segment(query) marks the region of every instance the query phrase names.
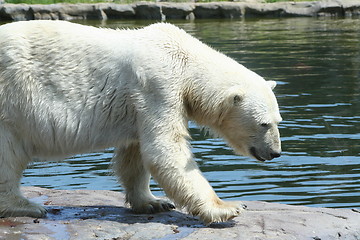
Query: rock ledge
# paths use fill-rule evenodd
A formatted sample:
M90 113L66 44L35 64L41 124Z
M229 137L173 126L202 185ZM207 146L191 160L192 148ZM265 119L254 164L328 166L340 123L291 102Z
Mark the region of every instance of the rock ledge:
M254 1L234 2L222 2L200 3L187 2L181 3L159 2L141 2L130 4L100 3L92 4L62 4L40 5L14 4L1 4L0 0L0 21L7 21L32 20L62 20L95 19L101 20L112 19L151 19L156 20L179 19L209 19L218 18L235 19L253 17L301 17L324 16L360 16L360 1L356 0L328 0L309 2L289 2L263 3Z
M216 224L206 227L195 218L180 211L174 211L165 213L148 215L134 214L124 206L124 194L110 191L76 190L52 190L34 187L23 187L23 191L28 198L46 205L49 211L47 218L37 219L25 217L7 218L0 219L0 239L26 239L31 240L54 239L58 240L73 239L107 239L111 240L130 239L258 239L344 239L351 240L360 239L360 209L337 209L317 208L251 201L246 203L249 208L240 216L227 223Z

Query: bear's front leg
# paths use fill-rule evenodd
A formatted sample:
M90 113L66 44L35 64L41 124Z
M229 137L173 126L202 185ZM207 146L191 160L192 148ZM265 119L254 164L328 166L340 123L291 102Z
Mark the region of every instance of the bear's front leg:
M156 198L151 192L149 187L150 175L149 171L145 169L144 164L141 158L139 143L133 143L125 147L121 147L116 150L116 153L113 159L113 170L118 177L122 185L125 189L126 195L126 202L130 204L134 212L139 213L151 213L168 211L176 207L166 199Z
M197 165L193 160L189 145L186 139L177 135L167 135L162 134L158 136L152 132L152 138L142 141L141 150L142 158L144 159L145 165L164 190L169 198L170 198L178 205L187 209L189 213L199 217L203 221L207 224L214 222L224 222L238 216L243 208L240 203L225 202L220 200L208 182L201 173Z

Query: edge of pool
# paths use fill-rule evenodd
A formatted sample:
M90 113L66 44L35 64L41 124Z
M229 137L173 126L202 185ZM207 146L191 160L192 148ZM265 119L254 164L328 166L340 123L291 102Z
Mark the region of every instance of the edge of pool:
M0 0L0 21L46 20L87 20L92 19L96 20L119 19L135 19L158 20L185 19L189 20L200 19L234 19L249 18L253 17L257 18L292 17L320 17L318 16L345 17L360 16L360 1L356 0L331 0L315 1L297 2L293 1L285 2L265 3L260 0L249 0L239 1L198 3L194 2L182 2L178 3L170 2L136 2L129 4L103 3L69 4L51 4L47 5L33 4L7 4Z
M126 207L124 193L104 190L58 190L35 187L23 187L22 190L25 196L46 206L49 212L46 218L37 219L28 217L13 217L0 219L0 239L38 239L53 239L57 240L74 239L107 239L111 240L130 239L287 239L360 239L360 209L346 209L316 208L255 201L247 201L243 202L249 207L241 215L228 222L215 224L208 226L203 225L198 219L178 210L157 214L134 214Z

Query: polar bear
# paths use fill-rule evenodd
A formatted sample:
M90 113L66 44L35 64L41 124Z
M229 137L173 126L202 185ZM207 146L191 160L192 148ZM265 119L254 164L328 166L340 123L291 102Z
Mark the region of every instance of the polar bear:
M6 24L0 28L0 217L20 216L43 217L46 213L45 208L24 198L19 189L22 172L33 159L45 159L63 158L76 154L112 147L116 148L113 160L113 169L126 191L126 200L135 212L148 213L167 211L175 207L169 201L155 198L148 187L151 174L175 205L183 208L206 223L226 221L238 215L242 209L241 205L220 200L193 160L189 142L188 121L192 120L203 126L211 128L226 140L236 153L253 157L262 161L279 157L281 150L278 126L281 118L274 92L275 82L267 81L230 58L213 49L171 24L160 23L136 30L120 30L102 29L61 21L32 21Z

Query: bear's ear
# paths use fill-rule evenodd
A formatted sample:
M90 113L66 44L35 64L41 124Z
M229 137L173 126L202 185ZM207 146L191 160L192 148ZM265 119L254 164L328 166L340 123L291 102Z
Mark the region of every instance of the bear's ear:
M269 85L272 90L277 86L275 85L277 85L275 81L266 81L268 85Z
M234 86L220 93L223 97L221 102L215 102L215 104L211 104L212 111L213 117L215 114L215 117L213 118L216 123L220 126L223 121L227 115L228 112L236 106L240 105L244 98L244 94L242 89L238 86Z
M233 97L233 104L237 106L238 104L239 106L240 101L241 103L242 97L239 95L241 94L235 94Z
M241 89L238 87L232 87L227 91L228 101L230 104L230 106L235 106L240 104L243 98L243 94L244 96L242 89Z

